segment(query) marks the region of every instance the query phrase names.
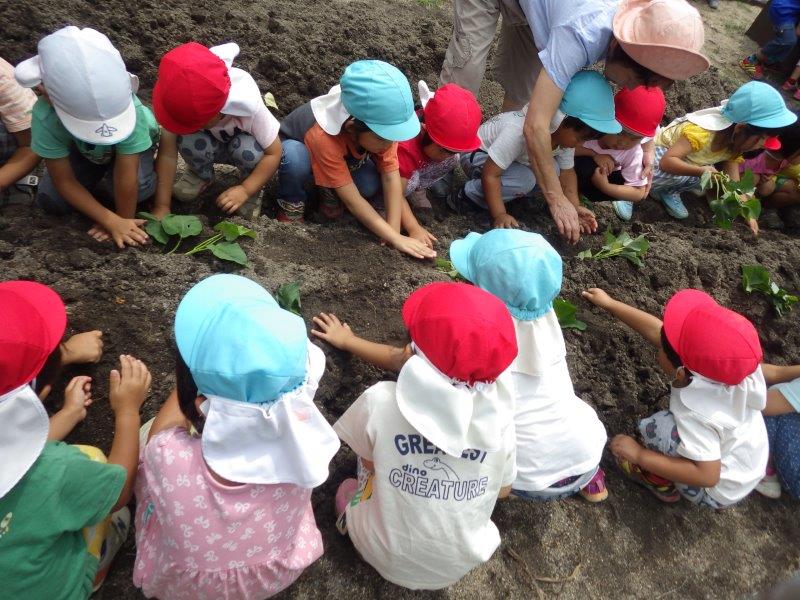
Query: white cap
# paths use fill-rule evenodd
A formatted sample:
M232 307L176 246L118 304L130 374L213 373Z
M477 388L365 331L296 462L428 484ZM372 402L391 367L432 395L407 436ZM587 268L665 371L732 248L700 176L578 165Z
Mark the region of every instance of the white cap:
M38 44L38 55L22 62L15 69L15 77L21 86L31 88L43 83L51 103L64 126L73 136L85 142L100 145L110 145L118 143L130 136L136 124L136 112L132 96L136 79L129 75L119 52L105 35L93 29L67 26L45 37Z

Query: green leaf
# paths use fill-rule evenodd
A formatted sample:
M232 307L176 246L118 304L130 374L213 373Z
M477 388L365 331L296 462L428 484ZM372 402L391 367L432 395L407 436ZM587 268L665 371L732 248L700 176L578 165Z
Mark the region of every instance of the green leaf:
M562 329L576 329L584 332L587 327L586 323L576 318L577 310L576 306L564 299L559 297L553 301L553 307L560 325Z
M755 190L755 178L751 169L747 169L741 176L737 186L738 190L748 195L752 194Z
M741 215L745 219L759 219L762 209L761 203L756 197L751 197L750 199L742 203Z
M240 237L249 237L255 239L256 235L255 231L244 226L227 221L222 221L215 226L214 230L220 233L222 233L226 241L234 241Z
M264 102L267 107L272 109L279 110L279 109L273 94L270 92L265 93L263 98Z
M712 172L708 171L704 171L700 178L700 184L703 191L707 190L711 186Z
M300 311L301 305L299 286L299 282L292 282L281 285L278 289L275 296L278 303L282 308L295 314L302 316Z
M168 214L161 220L161 224L165 232L169 235L178 235L182 239L198 235L202 232L202 223L198 217L194 215L180 215Z
M581 259L582 260L588 258L592 258L592 253L590 249L587 249L577 254L577 258Z
M161 222L157 220L148 220L144 227L145 230L150 237L162 245L166 245L169 241L169 235L164 230Z
M600 250L593 254L590 250L585 250L577 254L577 258L582 259L591 258L596 260L600 260L617 256L622 256L640 268L643 264L641 258L647 251L650 244L643 234L633 240L625 230L616 236L608 229L604 235L604 244Z
M217 258L244 266L247 265L247 256L237 242L233 242L221 241L210 245L207 249L211 251Z
M742 265L742 282L744 290L749 293L756 291L764 294L768 296L778 315L782 316L791 309L792 305L798 302L799 298L779 286L776 282L772 281L770 274L765 268L759 265Z
M140 211L136 213L136 217L145 219L149 221L159 221L159 219L154 215L153 214L146 211Z
M457 281L461 281L465 282L467 281L458 271L450 260L442 258L437 258L435 264L437 269L447 274L452 280Z

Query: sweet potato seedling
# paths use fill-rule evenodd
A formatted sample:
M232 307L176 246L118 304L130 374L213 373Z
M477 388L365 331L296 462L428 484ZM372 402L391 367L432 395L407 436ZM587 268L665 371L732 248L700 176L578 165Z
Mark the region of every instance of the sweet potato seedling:
M604 235L604 245L594 255L590 249L585 250L576 255L580 259L585 259L589 258L597 260L601 260L617 256L623 257L638 267L643 266L642 258L649 247L649 242L643 234L633 239L625 230L616 236L608 229Z
M587 327L586 323L576 318L577 308L574 304L558 296L553 302L553 308L556 314L559 324L562 329L575 329L583 332Z
M278 289L276 293L276 299L279 305L282 308L299 316L302 316L300 311L301 305L299 286L299 282L289 282L291 283L282 284Z
M724 229L730 229L734 220L739 216L746 220L753 219L757 220L761 212L761 203L755 196L755 179L751 170L746 170L738 182L732 180L726 173L718 172L705 172L700 179L701 187L704 191L711 190L715 197L709 204L714 216L714 222L717 227Z
M136 215L140 218L146 219L145 230L152 238L163 245L167 245L172 237L176 235L179 237L169 253L174 253L183 241L184 239L199 235L202 231L202 223L198 217L194 215L185 215L169 214L160 219L148 212L140 212Z
M767 295L776 311L779 316L782 316L791 309L792 305L798 302L798 296L791 294L773 281L768 271L762 265L742 265L742 281L743 289L749 293L756 291Z
M459 273L450 260L442 258L437 258L435 263L437 270L441 271L447 274L453 281L457 281L466 282L467 280Z

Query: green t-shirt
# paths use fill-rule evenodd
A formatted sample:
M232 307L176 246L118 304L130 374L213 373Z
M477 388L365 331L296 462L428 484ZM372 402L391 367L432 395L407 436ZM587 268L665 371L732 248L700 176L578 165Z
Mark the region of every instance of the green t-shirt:
M127 473L122 466L93 462L77 448L60 442L47 442L43 452L22 479L0 502L0 598L39 598L51 600L66 600L85 599L90 596L98 562L88 551L81 528L96 524L106 517L117 501L125 483Z
M136 110L136 123L131 135L116 144L106 145L89 144L72 136L63 125L52 106L46 99L40 97L34 105L32 111L31 138L31 149L39 156L46 159L54 159L67 157L73 144L82 155L93 163L103 165L110 163L116 151L121 154L138 154L158 144L160 129L151 110L141 103L137 96L133 95L133 100Z

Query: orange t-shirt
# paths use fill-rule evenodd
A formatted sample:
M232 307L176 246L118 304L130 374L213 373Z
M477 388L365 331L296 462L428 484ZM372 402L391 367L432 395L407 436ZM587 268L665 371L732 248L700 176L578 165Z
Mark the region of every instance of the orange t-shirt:
M368 158L372 159L379 173L387 173L400 170L397 155L397 143L393 143L387 150L379 154L373 154L366 152L359 153L356 145L344 131L334 137L323 131L319 124L315 123L308 131L303 140L310 154L313 177L316 185L328 188L338 188L353 182L351 173L360 168Z

